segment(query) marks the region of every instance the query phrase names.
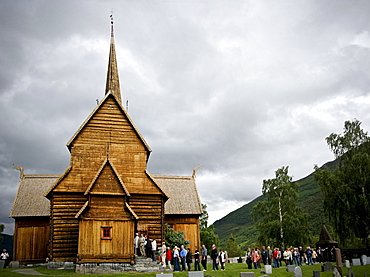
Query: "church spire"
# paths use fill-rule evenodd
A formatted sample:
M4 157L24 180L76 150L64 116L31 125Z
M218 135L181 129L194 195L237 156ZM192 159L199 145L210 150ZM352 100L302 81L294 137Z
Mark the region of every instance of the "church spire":
M107 77L105 94L109 93L110 92L115 96L117 100L121 103L121 97L119 79L118 73L118 69L116 57L115 44L114 40L113 21L113 11L110 16L111 20L111 35L110 48L109 59Z

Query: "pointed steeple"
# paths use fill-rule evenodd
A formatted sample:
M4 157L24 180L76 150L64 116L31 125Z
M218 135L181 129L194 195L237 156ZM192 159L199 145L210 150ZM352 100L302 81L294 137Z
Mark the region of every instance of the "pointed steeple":
M121 97L119 79L118 73L118 69L116 57L115 44L114 40L113 21L113 15L112 13L110 17L111 19L111 35L110 48L109 59L107 77L105 94L109 93L110 92L115 96L117 100L121 103Z

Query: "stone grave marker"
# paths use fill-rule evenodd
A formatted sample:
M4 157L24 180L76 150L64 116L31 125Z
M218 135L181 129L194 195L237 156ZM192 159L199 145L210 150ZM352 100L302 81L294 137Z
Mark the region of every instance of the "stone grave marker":
M204 272L202 271L191 271L193 272L188 272L188 276L191 277L204 277Z
M367 257L367 261L366 264L369 265L370 265L370 257Z
M296 268L295 266L294 273L294 277L302 277L302 272L301 268L297 266Z
M265 265L265 270L266 274L272 274L272 265Z
M361 262L359 258L355 258L351 260L353 261L352 262L353 266L360 266L361 264Z
M366 265L367 263L367 256L366 255L362 255L361 257L361 261L362 265Z
M313 277L320 277L320 271L313 271Z
M156 277L173 277L173 273L166 273L164 274L156 274Z
M289 272L294 272L296 266L294 265L288 265L286 270Z
M348 277L355 277L355 275L352 269L353 268L348 268Z
M5 264L5 260L0 260L0 269L3 269Z
M11 267L14 268L19 268L19 261L12 261L11 263Z
M348 268L350 268L350 261L349 260L345 260L345 266Z
M240 272L240 277L254 277L254 275L255 277L254 272Z
M332 263L330 262L325 262L322 266L322 272L326 272L333 271L334 269L334 267Z
M342 277L342 276L339 271L337 267L335 267L333 271L333 277Z

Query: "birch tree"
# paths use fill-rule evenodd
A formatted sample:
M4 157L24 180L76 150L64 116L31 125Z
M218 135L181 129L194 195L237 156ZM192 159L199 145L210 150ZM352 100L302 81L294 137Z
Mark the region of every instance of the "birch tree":
M315 178L319 184L324 198L324 207L328 214L330 219L334 225L336 232L339 236L341 243L345 243L348 239L355 237L361 238L366 246L369 247L370 224L370 139L367 133L362 130L361 126L361 122L356 119L354 121L345 121L343 134L338 134L332 133L326 139L327 144L332 151L339 162L338 167L333 170L326 168L320 169L315 165Z
M287 244L292 245L303 244L309 241L310 239L309 231L307 223L307 217L297 205L298 197L298 183L292 181L292 177L288 175L288 166L284 167L284 166L275 172L275 178L264 180L262 189L263 195L267 197L267 200L259 202L253 209L252 213L257 229L259 232L259 242L265 245L269 244L270 245L280 246L284 249Z

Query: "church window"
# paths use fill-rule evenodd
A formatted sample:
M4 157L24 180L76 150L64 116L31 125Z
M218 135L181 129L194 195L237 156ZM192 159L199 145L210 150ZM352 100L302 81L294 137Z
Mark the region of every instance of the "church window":
M102 233L101 238L104 239L111 239L112 237L112 227L107 227L103 226L105 227L101 227L101 235Z

